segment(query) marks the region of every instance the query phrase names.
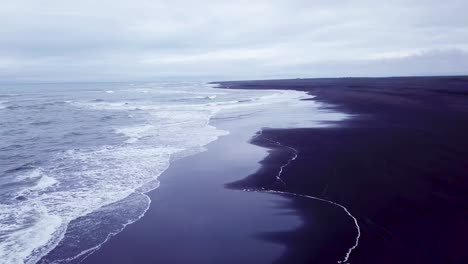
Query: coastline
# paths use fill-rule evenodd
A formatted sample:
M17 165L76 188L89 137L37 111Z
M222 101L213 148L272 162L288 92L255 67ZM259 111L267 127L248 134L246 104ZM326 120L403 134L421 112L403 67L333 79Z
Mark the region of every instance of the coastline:
M463 263L468 257L464 250L468 233L463 220L468 218L465 191L468 185L466 174L468 140L464 136L468 131L468 106L464 99L468 78L445 78L358 79L257 81L221 83L221 88L300 90L315 96L312 100L333 112L347 113L353 117L330 123L335 125L307 128L262 128L254 117L243 120L224 120L220 117L212 119L213 125L231 132L206 146L207 151L173 162L161 177L161 187L149 193L152 203L144 217L115 236L81 263L133 263L218 263L399 263ZM304 118L303 112L292 115Z

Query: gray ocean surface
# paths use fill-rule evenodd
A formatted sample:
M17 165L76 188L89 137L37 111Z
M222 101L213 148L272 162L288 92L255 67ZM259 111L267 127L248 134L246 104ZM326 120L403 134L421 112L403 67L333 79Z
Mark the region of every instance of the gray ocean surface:
M203 146L228 133L210 125L209 120L219 112L231 112L233 116L259 112L264 106L305 98L304 93L291 91L245 91L215 89L203 83L175 82L155 83L18 84L0 85L0 263L62 263L79 261L95 251L106 240L143 216L151 201L145 193L159 186L158 178L168 167L171 161L203 151Z
M142 217L152 202L146 193L159 187L158 177L167 169L172 161L201 152L207 144L228 133L209 124L212 117L252 122L252 135L262 127L305 127L327 125L327 122L346 118L343 114L323 110L320 104L306 99L313 98L303 92L294 91L246 90L216 89L204 83L182 82L160 82L156 83L104 83L30 84L0 85L0 263L78 263L94 252L111 237ZM256 115L256 119L248 119L248 115Z

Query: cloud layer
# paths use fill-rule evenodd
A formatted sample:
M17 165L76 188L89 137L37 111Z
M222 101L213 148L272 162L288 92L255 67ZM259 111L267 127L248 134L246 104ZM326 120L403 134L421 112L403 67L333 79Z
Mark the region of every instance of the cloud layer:
M82 1L40 0L4 0L0 12L0 76L0 81L102 81L155 80L163 78L241 79L250 78L315 77L328 76L366 76L460 74L468 74L468 1L396 0L385 3L367 0L320 0L294 1L290 0L224 1L207 0L193 1L174 0L168 1L120 0Z

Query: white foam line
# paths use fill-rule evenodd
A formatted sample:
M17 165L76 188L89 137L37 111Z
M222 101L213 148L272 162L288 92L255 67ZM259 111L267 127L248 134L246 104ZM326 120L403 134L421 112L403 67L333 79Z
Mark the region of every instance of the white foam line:
M349 248L343 260L337 262L340 263L347 264L350 256L353 250L357 248L359 244L359 240L361 235L360 228L356 217L352 215L348 209L344 206L338 203L328 200L320 198L307 195L300 194L281 191L270 190L266 190L262 192L275 193L277 193L290 195L312 199L329 203L339 207L343 209L348 215L348 216L352 218L355 224L357 232L355 243L352 247Z
M349 248L343 260L337 262L343 264L349 264L348 261L352 251L358 247L361 234L360 227L356 217L350 213L350 211L344 206L338 203L325 199L317 197L289 192L272 190L263 190L262 188L261 192L275 193L291 195L301 197L307 198L329 203L343 209L354 222L357 232L355 243L352 247ZM263 138L279 146L285 147L291 149L294 155L293 158L289 159L286 163L281 166L276 178L278 180L285 185L285 182L281 179L281 175L285 167L291 164L292 161L296 160L298 156L298 152L295 148L284 145L277 141L268 138L263 136ZM259 137L263 135L263 130L260 130L260 133L255 136L254 139ZM246 189L243 191L259 191L257 190L250 190Z
M93 247L85 250L74 256L69 258L56 260L58 263L62 262L66 263L75 260L80 257L85 256L77 263L83 263L84 259L85 260L91 255L98 250L110 239L124 230L127 226L136 222L146 215L146 213L149 209L151 204L151 200L147 194L143 193L140 193L143 195L147 198L148 202L147 208L145 210L138 218L132 221L132 220L124 224L123 224L122 228L116 231L112 232L108 234L104 241Z
M292 158L288 159L288 161L280 167L280 169L276 177L276 179L282 183L283 185L287 185L286 184L282 179L281 176L285 167L287 167L292 162L297 159L298 155L298 150L292 147L283 145L279 142L266 137L262 137L265 139L281 147L284 147L290 149L293 155Z

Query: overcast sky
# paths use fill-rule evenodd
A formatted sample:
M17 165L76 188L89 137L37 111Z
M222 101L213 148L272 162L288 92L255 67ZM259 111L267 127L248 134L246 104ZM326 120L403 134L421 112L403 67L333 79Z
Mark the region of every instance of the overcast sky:
M234 0L230 1L216 0L172 0L168 1L148 0L0 0L0 81L112 81L193 78L209 80L302 77L347 76L372 76L468 74L468 0L390 0L386 1L364 0L360 1L348 0Z

